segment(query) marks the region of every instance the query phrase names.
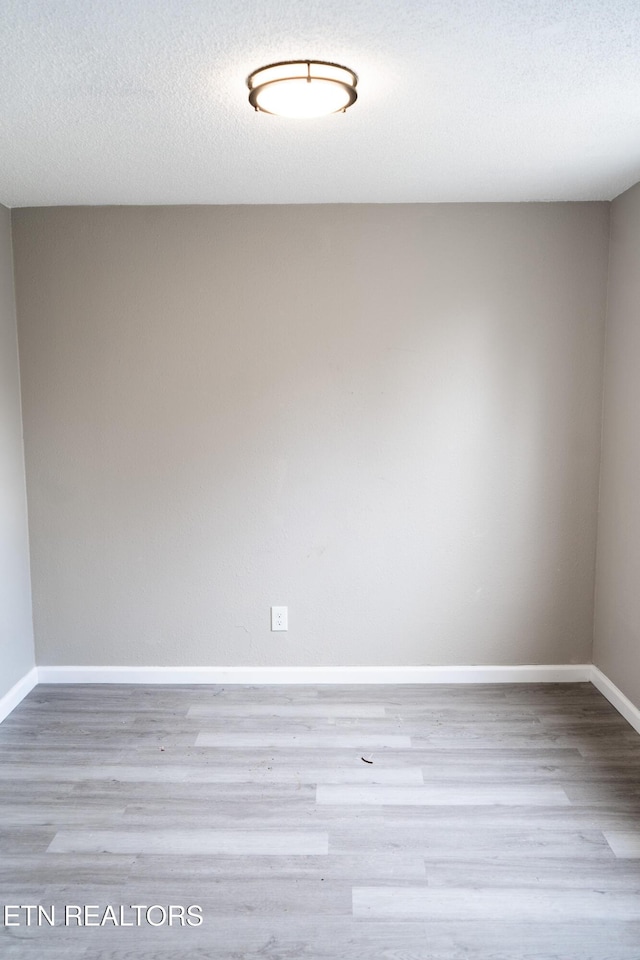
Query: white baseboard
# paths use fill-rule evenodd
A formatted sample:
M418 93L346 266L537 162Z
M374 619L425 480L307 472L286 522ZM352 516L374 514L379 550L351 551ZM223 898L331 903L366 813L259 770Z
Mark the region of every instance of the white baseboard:
M35 666L30 671L17 682L0 700L0 723L4 720L36 685L38 682L38 672Z
M563 664L557 665L463 666L261 667L198 667L46 666L34 667L0 699L0 723L4 720L38 683L63 684L219 684L279 685L294 684L390 684L394 683L427 684L532 683L591 682L632 726L640 734L640 711L600 669L591 664Z
M78 666L42 666L38 667L39 683L169 684L276 684L383 684L394 683L419 684L528 683L589 681L591 673L591 664L565 665L463 666L343 666L277 667L259 666L176 667Z
M604 673L596 666L592 664L591 671L591 682L629 723L640 734L640 711Z

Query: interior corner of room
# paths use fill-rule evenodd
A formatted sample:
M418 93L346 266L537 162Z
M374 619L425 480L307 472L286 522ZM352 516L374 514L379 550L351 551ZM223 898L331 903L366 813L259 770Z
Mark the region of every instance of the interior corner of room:
M561 669L582 667L636 727L640 700L640 508L637 502L640 262L640 185L611 202L167 207L55 207L0 210L2 550L1 619L3 712L7 714L39 678L170 681L183 677L296 678L328 677L437 679L443 669L450 679L484 677L561 678ZM276 602L290 606L289 631L272 634L268 609Z
M322 0L120 0L3 0L0 17L0 958L11 960L640 960L640 7L637 0L459 0Z

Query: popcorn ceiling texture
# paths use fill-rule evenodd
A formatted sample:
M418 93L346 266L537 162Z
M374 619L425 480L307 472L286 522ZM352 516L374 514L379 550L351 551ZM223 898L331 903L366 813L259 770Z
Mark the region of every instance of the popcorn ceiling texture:
M611 199L640 178L640 4L635 0L588 2L512 0L408 0L394 3L387 0L247 0L222 3L211 0L114 0L101 4L77 0L3 0L0 36L0 137L0 202L10 205L410 202L489 200ZM311 122L287 121L256 114L248 107L245 77L251 70L272 60L311 57L344 62L360 74L360 99L349 113Z

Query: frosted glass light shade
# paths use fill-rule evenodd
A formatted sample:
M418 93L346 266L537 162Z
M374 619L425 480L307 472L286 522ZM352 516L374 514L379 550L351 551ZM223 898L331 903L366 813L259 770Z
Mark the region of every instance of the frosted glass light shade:
M254 71L247 79L250 103L258 111L291 118L310 118L347 110L356 100L357 74L345 67L327 62L306 60L272 64Z

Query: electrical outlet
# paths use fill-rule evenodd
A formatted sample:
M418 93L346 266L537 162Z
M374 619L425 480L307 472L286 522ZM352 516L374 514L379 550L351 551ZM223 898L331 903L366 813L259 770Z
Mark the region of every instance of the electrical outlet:
M271 606L271 631L288 631L288 608L285 606Z

